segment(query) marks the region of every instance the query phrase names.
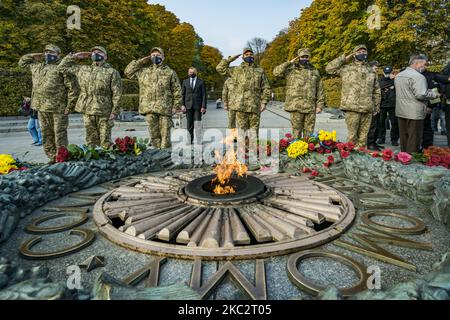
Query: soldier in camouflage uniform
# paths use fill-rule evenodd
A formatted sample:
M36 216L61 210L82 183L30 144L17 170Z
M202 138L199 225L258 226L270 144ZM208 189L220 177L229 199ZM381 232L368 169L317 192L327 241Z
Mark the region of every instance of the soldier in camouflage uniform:
M282 77L287 79L286 90L286 100L284 109L291 114L291 121L293 129L293 133L295 138L307 137L311 135L314 131L316 119L316 113L320 113L324 107L325 101L323 86L319 72L315 69L309 61L311 54L309 49L300 49L296 58L279 66L274 69L273 74L277 77Z
M242 54L244 62L239 67L229 67L230 63L234 61L241 56L239 55L222 60L216 68L219 73L224 76L228 75L231 79L231 85L234 93L230 97L228 103L228 108L237 112L236 117L238 130L246 132L250 129L258 134L260 123L260 116L265 110L271 94L269 81L264 70L259 66L254 63L254 55L252 49L246 48Z
M165 149L171 147L170 136L170 131L173 126L172 117L175 112L180 109L182 102L182 91L179 79L176 73L168 65L164 64L164 51L160 48L156 47L151 50L150 56L137 60L131 62L125 70L125 74L129 79L138 79L140 88L140 102L139 113L145 115L148 123L151 139L152 146L158 149ZM152 66L145 66L148 61L152 62Z
M32 94L32 102L33 109L37 110L43 137L43 148L50 162L54 162L57 151L61 146L66 146L68 142L67 130L68 126L68 115L75 104L78 93L78 88L74 78L60 73L57 67L61 63L60 56L61 52L60 48L55 45L50 44L45 47L45 53L28 54L22 57L19 62L19 66L24 68L29 67L31 71L33 83Z
M100 46L96 46L89 52L82 52L74 54L70 54L64 58L58 68L65 74L72 74L76 76L81 90L80 95L75 108L76 111L83 114L84 125L86 130L86 144L93 147L100 146L104 148L109 148L111 144L111 130L114 125L114 120L119 112L121 96L122 96L122 80L119 72L106 62L108 57L106 49ZM77 63L78 60L90 58L94 62L90 65L81 65Z
M228 128L234 130L232 129L236 129L236 111L230 108L229 103L231 97L233 93L232 92L232 82L231 78L229 78L225 81L222 94L222 99L224 107L224 108L228 113Z
M377 76L371 67L367 64L368 51L366 45L359 45L354 48L352 55L347 56L343 55L328 64L326 71L331 75L339 75L342 79L342 93L341 110L346 111L346 121L348 129L348 141L353 143L359 148L367 148L367 139L373 115L379 113L381 100L381 91Z

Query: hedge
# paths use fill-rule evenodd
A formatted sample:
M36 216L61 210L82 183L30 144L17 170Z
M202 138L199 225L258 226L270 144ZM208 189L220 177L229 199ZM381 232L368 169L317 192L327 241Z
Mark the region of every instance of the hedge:
M138 111L139 107L139 94L125 94L122 96L121 103L121 110L124 111Z
M32 82L30 73L18 70L0 69L0 116L6 116L19 115L18 110L23 99L23 96L31 96Z
M123 83L123 93L124 95L135 94L139 94L139 86L138 81L126 79L122 79Z
M326 99L326 103L327 107L332 108L339 108L341 100L341 85L342 83L340 78L331 78L327 79L323 79L323 83ZM275 95L275 100L280 101L285 101L285 87L272 88Z

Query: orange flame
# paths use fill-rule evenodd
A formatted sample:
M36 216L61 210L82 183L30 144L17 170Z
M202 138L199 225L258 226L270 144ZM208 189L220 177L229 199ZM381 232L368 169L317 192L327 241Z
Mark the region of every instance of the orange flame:
M216 183L214 193L222 195L225 194L231 194L236 192L235 188L229 185L230 179L234 173L239 177L243 177L248 171L248 167L237 160L237 156L233 148L227 148L227 152L223 159L218 151L215 152L216 158L221 162L213 170L216 176L212 181L213 184ZM233 136L227 137L224 141L227 145L233 143L234 138Z

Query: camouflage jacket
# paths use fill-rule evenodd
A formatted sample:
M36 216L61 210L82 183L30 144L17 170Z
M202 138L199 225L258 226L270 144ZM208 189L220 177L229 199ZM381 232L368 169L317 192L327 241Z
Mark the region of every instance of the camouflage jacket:
M140 93L140 99L139 113L142 114L154 113L167 116L172 116L172 110L180 108L182 104L182 91L179 79L175 71L165 64L159 66L153 65L149 66L145 66L145 62L143 59L133 61L125 68L125 75L131 79L136 79L139 81Z
M231 77L230 79L229 77L225 82L223 87L222 96L222 100L225 108L226 108L229 110L235 110L231 108L230 103L230 99L233 94L232 81Z
M325 105L325 99L322 81L319 73L313 66L303 66L297 67L290 62L287 62L274 69L273 74L277 77L284 77L287 79L286 88L286 95L285 110L289 112L311 113L315 113L317 108L323 109Z
M33 109L43 112L64 113L73 109L77 100L78 94L79 93L77 84L75 79L71 76L64 75L58 71L58 65L61 61L59 60L53 63L47 64L43 62L38 62L34 60L30 53L22 57L19 62L19 66L23 68L29 67L32 74L32 105Z
M114 69L111 65L105 62L100 65L93 63L90 65L82 65L78 64L71 54L70 54L63 59L58 68L62 72L67 75L72 74L76 76L80 89L80 96L76 104L75 111L89 115L93 115L105 117L109 117L111 113L118 114L120 110L120 102L122 95L122 80L118 71Z
M341 109L345 111L351 111L364 113L371 112L376 112L380 110L381 98L381 91L377 75L367 63L356 62L356 61L346 64L344 54L327 65L326 70L330 75L339 75L342 79L342 88Z
M230 67L231 59L223 59L216 68L219 73L224 76L228 75L231 79L231 86L233 90L233 94L229 95L228 108L236 111L252 113L260 113L260 108L262 103L267 104L270 99L271 89L267 76L262 68L255 64L248 64L244 62L239 67Z

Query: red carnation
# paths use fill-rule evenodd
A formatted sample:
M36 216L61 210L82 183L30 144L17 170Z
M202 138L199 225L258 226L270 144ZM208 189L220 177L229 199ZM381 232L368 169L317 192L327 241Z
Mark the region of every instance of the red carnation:
M394 156L394 152L393 151L389 149L385 149L382 153L382 157L384 161L390 161L392 160Z
M311 152L315 150L315 144L311 143L309 145L309 151L311 151Z
M328 158L328 162L332 164L336 163L335 162L335 160L334 156L329 156Z
M70 158L70 154L67 148L63 146L62 146L58 149L56 157L56 162L60 163L68 161Z
M324 154L325 153L325 149L323 147L319 147L317 150L318 153L320 154Z
M443 159L440 156L436 155L432 155L430 158L431 163L435 164L439 164L441 163Z
M318 177L319 176L319 172L316 170L312 170L311 175L313 177Z
M350 152L345 150L342 150L340 153L341 157L344 159L348 158L350 156Z

